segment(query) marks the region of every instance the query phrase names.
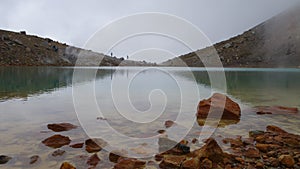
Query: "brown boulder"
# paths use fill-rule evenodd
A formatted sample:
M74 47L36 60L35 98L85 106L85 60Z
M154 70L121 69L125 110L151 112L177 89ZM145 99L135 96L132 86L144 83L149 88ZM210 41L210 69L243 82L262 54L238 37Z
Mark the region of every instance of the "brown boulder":
M60 169L76 169L74 166L67 162L65 162L61 165Z
M104 140L98 139L89 139L85 141L86 148L85 146L85 148L87 152L92 153L98 152L102 150L102 147L106 146L106 142L102 141Z
M215 93L211 98L202 100L198 105L197 112L197 117L200 118L206 118L210 112L211 114L212 112L212 116L216 116L220 113L222 113L221 119L230 120L239 120L241 115L241 110L239 105L233 101L228 97L224 95L219 93Z
M30 161L29 164L33 164L37 162L40 158L38 155L35 155L30 157Z
M282 165L286 166L287 167L293 167L295 163L294 158L289 155L281 155L278 159Z
M115 164L114 169L144 169L146 164L146 162L135 159L127 158L124 158L120 159L116 165Z
M49 124L47 125L48 129L53 130L51 131L57 132L68 131L76 128L78 127L74 125L69 123L60 123L56 124Z
M42 141L43 144L49 147L55 148L59 148L65 145L66 145L70 144L71 140L70 141L69 137L60 135L54 135Z
M75 148L82 148L84 144L85 143L78 143L70 145L70 147Z

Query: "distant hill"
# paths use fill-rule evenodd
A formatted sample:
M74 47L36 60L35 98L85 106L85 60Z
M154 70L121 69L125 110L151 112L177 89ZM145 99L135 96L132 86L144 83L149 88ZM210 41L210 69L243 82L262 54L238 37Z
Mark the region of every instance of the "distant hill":
M149 63L143 62L139 62L127 60L120 58L112 57L108 56L88 50L86 50L70 46L52 40L48 38L41 38L36 36L30 35L26 35L26 32L22 31L18 33L4 30L0 30L0 66L74 66L75 63L80 53L84 53L88 59L84 60L84 62L80 62L81 66L98 66L92 57L104 58L101 62L100 66L117 66L121 64L123 66L150 66L155 65Z
M300 7L298 6L280 14L253 28L247 31L242 34L225 41L215 44L214 47L219 55L224 67L300 67ZM194 52L169 60L161 64L167 66L184 66L183 62L187 65L193 67L202 67L203 65L199 58L197 56L195 52ZM204 57L209 57L212 53L209 47L196 52Z

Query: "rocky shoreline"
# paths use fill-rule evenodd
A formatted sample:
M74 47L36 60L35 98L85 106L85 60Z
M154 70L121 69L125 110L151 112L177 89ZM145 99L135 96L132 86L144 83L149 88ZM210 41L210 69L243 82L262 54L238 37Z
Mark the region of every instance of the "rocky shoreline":
M255 130L251 130L248 137L223 138L222 141L215 137L212 137L206 140L199 140L195 138L191 140L183 140L170 149L158 154L151 158L143 159L130 158L126 156L126 151L114 152L106 152L104 147L109 144L100 138L88 138L81 142L72 142L71 138L65 134L80 127L69 123L55 123L46 125L50 132L56 133L40 142L44 145L55 150L48 156L57 157L62 156L68 151L63 147L68 147L81 150L88 153L88 156L79 155L78 157L84 164L76 165L71 161L65 161L60 166L61 169L72 169L85 167L88 168L95 168L108 159L111 164L106 168L123 169L142 169L147 168L153 169L157 168L166 169L192 169L199 168L203 169L222 168L228 169L251 168L300 168L300 135L290 133L278 127L271 124L266 127L265 131ZM200 101L196 115L197 118L206 118L209 110L214 111L223 111L223 115L220 120L225 120L229 119L238 120L241 116L239 105L226 96L221 94L215 93L211 98ZM298 109L279 106L275 107L257 107L252 110L253 114L259 116L265 114L256 112L283 113L298 113ZM34 165L43 159L37 154L30 156L28 160L29 165ZM0 155L0 165L5 166L14 158L4 155ZM171 128L176 123L169 120L164 123L165 128ZM197 144L200 141L204 141L204 145L191 151L190 147ZM165 138L164 132L161 133L162 139L168 142L168 138ZM227 149L222 148L222 144L228 145ZM105 152L105 156L99 154L99 152ZM103 117L96 120L106 120ZM225 108L221 110L223 103Z

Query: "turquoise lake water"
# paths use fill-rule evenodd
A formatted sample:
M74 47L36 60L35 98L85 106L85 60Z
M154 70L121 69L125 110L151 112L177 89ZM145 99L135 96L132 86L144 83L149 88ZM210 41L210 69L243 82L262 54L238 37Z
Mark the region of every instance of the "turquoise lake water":
M55 133L47 129L47 124L51 123L68 122L80 126L80 128L59 134L70 136L72 143L84 142L89 136L103 139L111 145L107 150L112 150L116 148L125 149L132 156L150 156L156 153L158 130L165 129L164 124L165 120L174 120L178 125L167 131L167 135L174 140L197 138L202 127L197 124L195 116L199 101L209 97L215 92L225 93L242 107L242 117L238 123L220 127L215 130L214 136L226 137L239 135L247 138L248 130L264 130L267 125L277 125L288 131L296 134L300 133L299 123L300 115L265 115L261 116L243 111L254 106L284 106L300 108L300 69L244 69L236 68L221 70L223 69L181 68L149 68L133 67L77 68L74 78L74 69L58 67L0 67L0 153L14 158L2 167L7 168L58 168L63 161L70 161L78 166L83 165L84 161L82 156L89 156L83 149L73 149L67 146L60 148L66 151L65 155L61 157L54 157L50 155L54 150L43 145L41 141ZM101 159L100 168L109 168L114 165L108 161L106 151L101 151L97 154ZM37 164L29 165L28 158L33 155L38 155L42 158ZM216 80L211 88L210 76ZM92 75L97 71L96 77ZM224 74L225 79L221 79Z

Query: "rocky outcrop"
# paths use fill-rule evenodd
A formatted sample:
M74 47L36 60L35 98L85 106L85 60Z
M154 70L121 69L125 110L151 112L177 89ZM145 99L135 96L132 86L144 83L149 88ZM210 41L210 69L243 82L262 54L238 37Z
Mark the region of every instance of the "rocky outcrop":
M104 147L108 144L106 142L101 139L95 138L91 139L89 139L85 141L85 145L86 145L85 147L86 151L90 153L94 153L98 152L102 150L102 147Z
M79 57L84 58L82 63L81 62L76 65L83 66L148 66L155 66L155 64L143 62L139 62L127 60L124 60L124 58L111 57L104 54L98 53L92 51L66 45L53 40L48 38L42 38L35 36L25 34L21 32L19 33L2 30L0 30L0 66L74 66L76 62ZM101 63L98 64L97 60L101 59Z
M221 119L226 120L236 120L240 119L241 114L241 110L238 104L230 99L230 98L224 95L219 93L214 93L211 98L202 100L198 105L197 112L197 117L201 119L205 119L208 115L210 112L212 115L213 116L219 116L221 113Z
M300 66L300 54L298 49L300 45L300 34L299 30L300 26L300 7L299 5L274 17L239 35L215 44L211 47L206 48L180 56L162 63L165 66L181 66L204 67L203 60L209 60L210 56L214 55L219 57L224 67L294 67L296 68ZM201 56L202 60L197 56Z

